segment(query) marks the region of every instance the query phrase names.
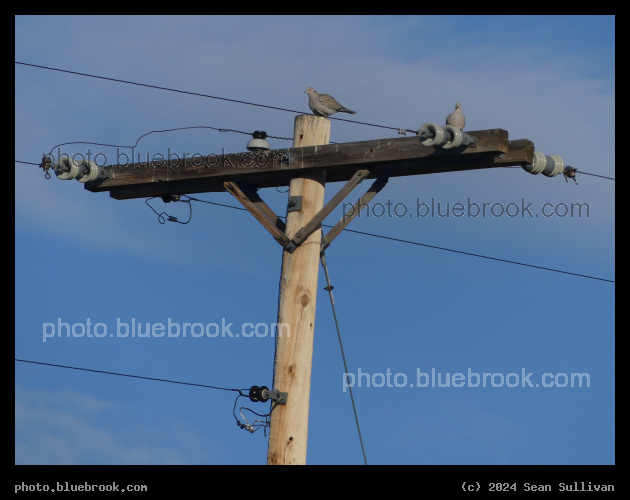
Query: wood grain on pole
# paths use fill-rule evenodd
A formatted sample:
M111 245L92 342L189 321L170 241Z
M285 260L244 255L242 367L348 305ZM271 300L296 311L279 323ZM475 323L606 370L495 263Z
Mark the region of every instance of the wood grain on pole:
M272 410L267 463L271 465L302 465L306 463L311 372L321 236L321 229L317 229L294 253L283 252L279 302L278 323L289 327L280 327L278 332L286 332L277 338L273 388L288 393L287 404L277 406ZM325 170L291 179L289 186L289 196L302 196L301 211L287 211L286 234L291 239L297 231L308 223L323 207L325 187ZM328 144L330 135L330 119L313 115L300 115L295 118L294 147Z

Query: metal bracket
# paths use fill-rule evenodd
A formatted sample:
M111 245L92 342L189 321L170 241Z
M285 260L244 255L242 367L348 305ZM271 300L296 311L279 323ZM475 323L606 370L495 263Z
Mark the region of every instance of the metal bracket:
M51 177L49 170L52 166L52 160L50 156L44 155L41 164L38 166L44 170L46 179L50 179Z
M262 393L263 399L267 394L269 398L277 404L282 405L286 405L288 397L288 392L281 392L276 389L272 390L263 390Z
M270 399L278 404L286 404L288 396L288 392L280 392L278 389L270 390L265 386L252 386L249 391L249 399L253 402L265 402Z
M302 210L302 196L289 196L288 201L288 205L287 212L298 211Z
M286 164L291 167L291 164L295 158L297 156L293 153L283 153L280 158L280 163L282 164Z
M567 165L564 169L563 174L566 182L568 182L569 178L573 179L576 185L578 185L578 183L575 176L576 176L577 169L573 167Z

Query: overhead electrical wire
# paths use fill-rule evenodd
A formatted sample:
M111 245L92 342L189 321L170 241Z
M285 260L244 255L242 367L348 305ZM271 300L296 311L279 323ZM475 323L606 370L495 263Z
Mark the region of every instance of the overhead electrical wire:
M613 280L562 270L495 257L459 250L408 240L356 230L346 228L342 230L367 236L419 246L480 258L511 264L524 266L541 270L560 273L578 277L592 279L606 282L615 283ZM183 195L187 198L182 201L190 205L190 201L194 201L243 211L247 211L246 208L204 200L187 195ZM155 198L151 198L145 202L158 216L159 223L163 224L168 220L172 222L179 222L183 224L190 222L191 216L186 223L178 221L176 217L169 216L166 212L159 213L147 202ZM322 224L322 227L332 228L333 226ZM278 216L284 220L285 216ZM192 216L192 208L190 208L190 213Z
M591 176L613 181L617 180L613 177L605 176L582 171L578 169L576 169L575 173L583 175ZM515 168L519 169L523 167L521 167L517 165L508 165L500 168Z
M74 144L86 144L110 147L135 149L142 138L152 134L194 129L209 129L221 132L229 132L247 135L252 135L252 132L248 132L232 129L220 128L209 126L188 126L184 127L180 127L168 129L150 131L140 136L132 146L126 145L121 145L107 144L83 141L75 141L58 144L52 147L49 154L51 154L54 150L60 146ZM293 140L290 138L280 137L268 135L266 137L283 140Z
M15 61L15 64L47 70L60 72L121 83L162 90L191 95L260 107L299 114L303 114L303 111L295 110L223 97L171 88L109 77L68 70L29 63ZM398 131L403 130L402 128L351 120L335 117L328 117L329 119ZM228 129L217 129L213 127L186 127L164 130L152 131L140 137L136 143L144 136L156 132L164 132L189 128L208 128L218 130L224 132L235 132L245 134L250 133ZM615 180L614 178L597 174L594 174L577 170L578 173L598 177L609 180ZM115 147L132 147L130 146L119 146L86 142L77 142L77 143L101 145ZM284 140L293 140L289 138L269 136L268 137ZM29 164L32 162L25 162L16 160L16 162ZM75 142L57 145L75 144ZM413 128L406 130L413 132Z
M107 371L64 365L15 358L15 362L20 362L62 368L96 373L126 377L176 384L206 388L211 389L243 393L241 392L250 390L246 389L227 388L203 384L178 381L166 379L136 375Z
M40 65L15 61L16 64L88 77L151 88L204 97L284 111L301 114L301 111L294 110L233 99L153 85L68 70ZM616 282L612 280L540 266L458 250L376 234L359 231L345 228L344 231L420 246L481 258L518 265L585 278L614 283ZM234 132L244 134L250 133L231 129L226 129L207 126L193 126L151 131L139 137L134 146L121 146L88 142L72 142L60 144L51 149L63 145L80 143L116 147L134 148L142 138L152 133L156 133L198 128L206 128L224 132ZM394 130L399 130L399 128L361 122L332 117L328 118L333 119ZM207 201L192 197L187 197L191 200L225 207L234 209L245 210L244 208ZM614 178L586 172L578 170L578 173L615 181ZM38 163L15 160L16 163L39 165ZM289 140L289 138L269 136L276 139ZM323 224L324 227L329 227Z
M144 87L225 101L299 114L304 112L295 110L206 94L176 89L126 80L102 76L16 61L16 64L104 80ZM607 279L504 259L407 240L345 228L344 231L404 243L486 259L579 277L614 283L616 281ZM238 392L240 398L247 389L236 389L143 376L34 361L15 358L15 362L20 362L104 374L206 388L225 391ZM54 147L71 144L89 144L110 147L116 147L135 148L141 139L149 134L199 128L213 129L222 132L232 132L250 135L250 133L231 129L222 129L209 126L195 126L151 131L139 137L134 146L124 146L87 142L72 142L60 144ZM330 299L343 361L347 374L348 370L337 318L328 271L324 254L322 254L322 263L324 267ZM350 395L363 456L366 466L367 462L364 445L361 434L354 398L350 387ZM393 127L333 117L328 119L393 130L401 131L400 127ZM240 207L207 201L188 196L188 204L192 200L233 209L246 210ZM615 181L614 178L586 172L577 171L582 174ZM39 165L38 163L15 160L17 163ZM272 138L284 140L291 140L290 138L267 136ZM323 224L322 227L332 227ZM163 213L157 216L163 217Z
M499 258L466 251L459 250L403 239L345 228L343 231L384 239L392 241L430 248L485 259L547 271L565 274L583 278L597 280L615 284L614 280L562 270L541 266L525 263L508 259ZM187 195L188 201L191 200L203 203L239 210L246 211L245 208L201 199ZM159 222L164 224L163 220L170 220L173 222L181 222L177 220L165 219L163 218L164 212L157 217L162 217ZM14 160L19 163L38 165L37 163ZM322 227L326 227L331 228L331 225L322 224ZM149 205L154 212L156 211Z
M235 412L237 402L242 397L247 397L251 389L228 388L215 386L204 384L179 381L168 379L144 376L101 370L50 363L16 358L15 358L16 362L26 363L45 366L62 368L109 375L133 378L168 383L226 391L238 393L234 404L233 415L239 427L249 430L253 433L261 427L268 427L268 415L262 415L248 408L242 407L239 410L244 423L238 418ZM243 414L243 410L249 411L256 415L265 417L265 421L254 421L252 425L247 420Z
M15 61L16 64L54 71L77 75L87 77L122 83L144 87L173 92L202 97L249 105L253 106L299 114L303 114L303 111L256 103L235 99L216 96L195 92L176 89L126 80L74 71L34 64ZM400 128L357 121L334 117L329 117L329 119L388 129L399 131Z
M607 282L615 283L615 280L608 279L587 275L566 271L516 261L459 250L408 240L356 230L346 228L342 231L372 237L419 246L480 258L497 261L505 263L523 266L547 271L554 272ZM223 204L188 196L189 199L200 202L238 210L247 211L245 208L241 207ZM322 224L322 227L332 228L333 226ZM279 216L283 219L285 217Z
M590 176L597 177L609 180L615 181L615 178L601 175L597 174L590 173L577 170L577 173Z

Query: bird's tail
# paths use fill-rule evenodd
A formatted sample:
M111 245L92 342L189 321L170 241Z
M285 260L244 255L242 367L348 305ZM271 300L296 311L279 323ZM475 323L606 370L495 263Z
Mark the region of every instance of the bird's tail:
M354 111L343 107L338 110L340 112L345 112L351 114L356 114L356 111Z

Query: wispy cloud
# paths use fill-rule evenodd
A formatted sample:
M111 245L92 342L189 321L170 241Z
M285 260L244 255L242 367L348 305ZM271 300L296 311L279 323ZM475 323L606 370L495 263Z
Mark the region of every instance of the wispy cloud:
M65 391L46 391L16 385L15 416L16 423L15 438L15 464L52 464L57 465L80 464L185 464L202 458L202 453L192 436L182 423L169 425L161 419L148 426L144 423L130 423L124 416L130 410L123 404L102 400L79 392ZM116 415L123 415L121 425L115 426L111 424L117 420Z

